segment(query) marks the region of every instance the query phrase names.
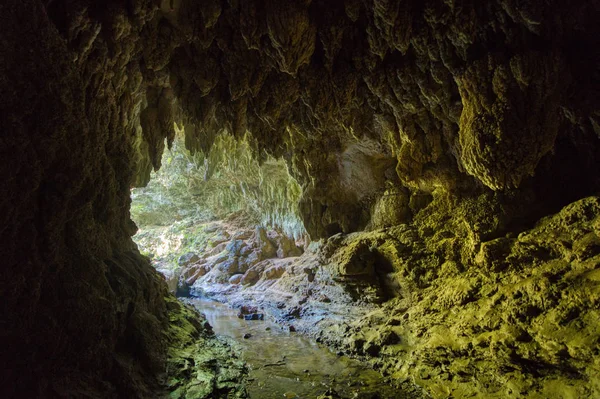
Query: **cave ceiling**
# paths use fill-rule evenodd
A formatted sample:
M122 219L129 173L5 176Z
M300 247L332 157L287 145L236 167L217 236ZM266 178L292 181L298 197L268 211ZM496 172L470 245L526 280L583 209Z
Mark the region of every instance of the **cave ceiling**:
M114 104L122 130L137 137L134 161L138 185L147 183L151 169L159 167L165 140L174 138L173 122L184 123L188 149L208 152L216 135L226 132L240 138L247 135L259 159L264 153L283 158L304 189L305 224L314 235L326 235L332 223L335 231L349 231L364 226L369 214L352 218L388 184L415 192L466 190L478 188L500 191L520 188L554 152L557 139L566 136L569 142L582 142L600 135L598 97L598 47L597 2L462 1L311 0L147 1L109 2L49 1L47 11L74 54L74 61L88 70L93 92ZM357 181L375 174L371 191L366 193L343 184L348 168L355 168ZM588 148L586 161L588 166L596 161ZM361 153L347 160L348 150Z

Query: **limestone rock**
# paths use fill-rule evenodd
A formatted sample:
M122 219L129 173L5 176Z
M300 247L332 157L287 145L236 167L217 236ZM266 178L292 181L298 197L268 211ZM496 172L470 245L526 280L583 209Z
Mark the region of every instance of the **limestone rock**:
M283 266L279 265L275 265L266 269L263 273L264 278L269 280L276 279L280 278L285 272L285 268Z
M182 255L178 258L178 264L183 267L187 266L193 263L198 261L200 259L198 255L194 253L190 252L189 252Z
M231 284L240 284L241 281L243 276L245 275L241 274L236 274L232 276L231 276L228 281Z
M152 170L160 167L162 151L174 141L174 122L184 123L188 148L207 153L217 134L247 135L256 153L282 157L303 190L297 209L312 240L362 230L387 203L380 200L388 187L410 193L411 227L391 238L373 239L343 251L333 242L325 244L343 262L337 274L373 280L353 293L361 297L377 288L390 263L405 297L410 300L411 354L393 376L415 380L438 395L517 397L598 397L597 323L598 203L600 154L597 55L599 31L597 1L553 2L552 7L533 1L452 2L448 1L233 1L117 2L8 0L1 2L0 155L0 257L3 261L0 312L3 316L3 361L11 367L2 370L6 397L112 397L117 392L129 397L154 397L158 391L170 345L194 342L199 330L180 320L183 309L170 310L166 285L130 241L137 228L130 220L130 187L147 183ZM182 396L208 394L187 384L197 376L185 375L187 355L170 366L180 383L171 387ZM278 249L259 228L256 232L263 258L275 258ZM377 247L394 240L394 262L382 262ZM243 390L231 389L217 376L215 396L244 395ZM183 325L190 334L168 338L169 326ZM441 271L441 265L453 265L456 280L453 285ZM404 221L404 198L394 214L395 223ZM251 282L260 275L252 268L245 273ZM436 293L446 285L453 291L439 298ZM392 229L377 215L374 225ZM228 281L214 269L206 275ZM536 220L560 210L531 229ZM198 382L212 379L198 374Z

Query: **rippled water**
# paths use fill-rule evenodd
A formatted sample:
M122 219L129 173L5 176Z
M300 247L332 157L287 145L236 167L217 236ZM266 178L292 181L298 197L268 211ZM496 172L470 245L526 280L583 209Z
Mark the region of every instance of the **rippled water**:
M269 321L247 321L238 318L236 311L220 303L195 299L191 301L198 310L205 314L217 335L229 336L241 346L242 356L249 366L249 375L250 383L248 389L251 399L292 398L314 398L332 388L341 395L348 398L382 398L390 399L403 397L398 391L386 384L381 374L365 367L359 362L343 356L338 356L327 348L299 334L286 331L276 324ZM244 334L251 334L250 338L244 339Z

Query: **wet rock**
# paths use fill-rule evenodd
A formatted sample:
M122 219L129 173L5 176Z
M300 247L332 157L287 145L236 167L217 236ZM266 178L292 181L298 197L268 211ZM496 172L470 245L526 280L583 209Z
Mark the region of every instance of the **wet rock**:
M301 314L302 310L302 307L300 306L294 306L287 310L283 316L284 318L288 319L299 318Z
M239 318L242 318L243 315L252 313L256 313L258 309L256 306L244 305L239 308L238 315Z
M315 273L313 268L304 268L303 270L307 277L308 282L314 282L316 274Z
M243 317L244 320L264 320L264 314L260 313L250 313L248 314L244 314Z

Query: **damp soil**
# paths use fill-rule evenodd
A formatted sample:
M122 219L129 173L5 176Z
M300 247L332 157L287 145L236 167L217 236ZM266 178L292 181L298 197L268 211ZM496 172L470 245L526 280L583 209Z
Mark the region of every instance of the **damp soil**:
M188 301L204 314L217 335L228 340L239 349L249 368L249 380L248 391L251 399L292 398L315 398L328 392L342 398L376 398L387 399L407 397L397 388L392 387L382 375L357 360L342 356L298 333L288 331L270 320L244 320L237 317L237 311L222 303L201 299L189 299Z

